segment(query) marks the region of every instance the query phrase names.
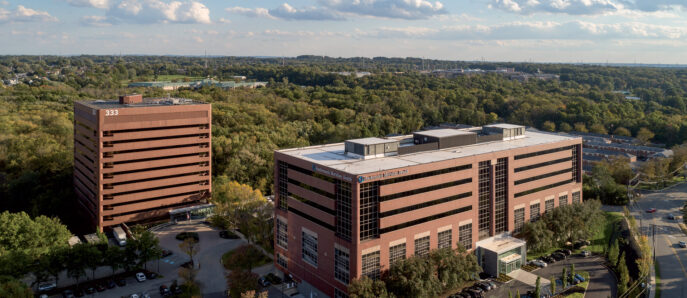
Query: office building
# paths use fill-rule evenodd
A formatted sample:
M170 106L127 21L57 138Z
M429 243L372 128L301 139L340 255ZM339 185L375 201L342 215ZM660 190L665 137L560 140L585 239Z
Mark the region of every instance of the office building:
M275 151L275 262L278 268L300 282L299 289L306 295L346 297L347 283L362 276L377 278L396 261L415 255L424 255L437 248L462 246L476 252L483 267L495 272L507 273L525 260L525 246L507 235L521 229L526 221L535 220L553 208L582 201L581 138L527 130L522 126L507 124L494 124L481 127L447 128L416 132L412 135L349 140L342 143Z
M99 229L123 223L140 222L167 217L170 210L207 203L211 190L211 105L186 99L168 98L144 98L140 95L121 96L119 101L83 101L74 103L74 186L78 201L91 224Z

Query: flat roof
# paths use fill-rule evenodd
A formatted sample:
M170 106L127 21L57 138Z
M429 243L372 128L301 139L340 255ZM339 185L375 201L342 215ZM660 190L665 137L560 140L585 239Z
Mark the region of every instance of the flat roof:
M477 133L463 130L451 129L433 129L431 130L414 132L414 134L426 136L436 137L438 138L454 136L461 135L474 135Z
M344 143L340 143L278 150L277 152L291 156L314 164L328 167L348 174L357 175L400 168L483 154L557 142L581 138L546 132L525 131L525 137L511 140L501 140L474 144L457 147L425 151L400 155L363 159L345 155L344 150ZM412 135L388 138L398 140L412 138Z
M77 101L77 102L94 109L102 109L125 108L145 107L158 106L166 106L189 105L204 105L209 103L197 101L191 99L179 98L143 98L141 103L125 104L120 104L118 100L105 100L83 101Z
M348 142L365 145L383 144L397 142L399 141L395 139L388 139L373 137L367 137L369 138L364 138L348 140L346 141Z
M526 244L527 243L523 240L506 235L502 234L479 241L476 244L477 247L481 247L494 252L498 254L504 252L508 251Z
M494 127L507 129L516 128L521 128L526 126L506 123L495 123L497 124L484 125L484 127Z

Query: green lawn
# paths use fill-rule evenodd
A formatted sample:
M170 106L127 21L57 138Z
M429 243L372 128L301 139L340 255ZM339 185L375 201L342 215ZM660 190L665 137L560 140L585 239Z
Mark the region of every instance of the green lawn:
M654 285L655 296L656 298L660 298L661 290L660 285L661 287L661 279L660 275L659 264L658 262L654 262L655 270L655 287Z
M619 212L604 212L604 220L600 226L594 231L592 236L590 239L591 244L585 249L590 251L593 253L603 253L609 242L614 230L615 224L624 216ZM537 253L533 252L528 252L527 256L528 260L536 259L542 256L548 255L563 247L553 247L545 251ZM582 250L576 249L578 250L573 250L573 253L578 253Z

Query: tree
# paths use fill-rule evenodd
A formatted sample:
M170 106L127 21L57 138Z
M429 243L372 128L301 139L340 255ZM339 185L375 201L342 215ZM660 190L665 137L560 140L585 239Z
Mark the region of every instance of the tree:
M541 277L537 276L534 293L534 298L540 298L541 294Z
M511 291L510 290L508 291L509 297L509 298L513 298L513 295Z
M430 258L413 256L407 259L399 261L391 267L385 279L388 291L398 296L423 297L429 297L438 295L443 290L443 286L435 270L433 262Z
M84 263L84 265L92 271L92 279L95 279L95 272L102 263L102 254L95 245L89 244L83 247L82 255Z
M626 264L625 253L623 252L620 257L617 267L618 274L619 278L618 291L619 294L623 294L628 290L628 286L630 282L629 270L628 269Z
M20 281L8 276L0 276L0 297L26 298L30 298L34 297L34 295L30 288L25 284Z
M541 252L545 251L549 249L553 246L554 234L552 231L548 229L547 224L545 220L537 220L539 221L525 223L522 234L526 240L528 244L528 249L534 252Z
M637 133L636 137L640 142L642 144L647 144L650 140L654 138L655 134L651 131L648 129L644 127L641 127Z
M576 273L575 270L575 264L571 264L570 274L570 278L571 280L574 279L575 273Z
M269 217L265 215L270 212L267 201L260 190L254 190L248 185L239 183L235 181L228 181L228 177L224 176L219 178L213 185L213 201L216 206L215 213L219 216L224 218L224 222L228 224L230 228L239 228L246 237L249 242L253 242L257 236L264 232L271 231L271 227L265 219Z
M606 134L608 133L606 129L603 124L596 123L591 126L590 125L589 131L593 133L602 134Z
M43 216L39 216L33 219L25 212L13 213L6 211L0 213L0 226L4 227L0 231L0 257L10 251L21 251L33 257L36 257L47 253L52 249L66 246L71 233L67 229L57 218L50 218Z
M574 124L574 130L578 132L588 132L588 131L584 123L580 122L578 122Z
M258 280L259 276L258 275L247 270L233 270L228 274L227 279L227 286L229 289L229 293L232 298L240 298L243 293L250 291L256 291L259 287Z
M193 258L197 252L197 242L192 238L186 238L183 242L179 244L180 249L189 256L192 268L193 266L194 268L194 262Z
M516 291L516 296L517 298L521 298L521 296L518 288Z
M550 121L545 121L542 125L542 130L551 132L555 132L556 130L556 126L554 122Z
M125 259L124 253L120 248L113 246L109 246L104 253L103 261L104 265L106 265L111 268L112 272L112 276L114 276L117 270L123 267Z
M619 254L619 250L618 241L616 238L611 245L608 252L608 257L609 261L613 267L617 266L618 262Z
M138 228L139 226L133 230L133 234L135 239L134 242L137 253L138 260L137 265L140 267L142 264L144 269L147 269L147 262L159 258L161 255L161 250L159 246L159 240L152 232Z
M551 280L550 278L551 284L551 291L552 295L554 295L555 297L556 291L556 281L555 276L552 276Z
M385 298L396 297L392 294L387 292L387 289L384 282L380 280L373 280L367 277L368 276L364 276L359 279L354 280L348 285L349 298L371 298L376 297Z
M568 280L567 269L566 267L563 267L562 272L561 278L563 285L563 289L567 288L568 284Z
M66 259L68 258L69 248L58 248L43 256L46 258L47 265L48 265L46 269L49 274L54 278L56 284L58 284L59 280L60 273L66 269Z
M569 124L565 122L562 122L559 126L559 130L565 132L569 132L573 130L573 127Z
M85 267L86 269L86 251L90 245L85 243L80 243L75 245L69 250L68 255L66 262L67 275L75 280L78 288L79 282L81 277L86 276Z
M50 275L50 273L48 270L49 265L47 255L43 255L36 260L30 267L31 272L34 277L34 280L31 286L37 286L43 282L47 280Z
M196 278L198 270L194 268L187 268L183 267L179 269L179 275L184 281L181 287L182 291L181 295L178 297L183 297L192 298L201 297L201 292L200 288L196 282Z
M631 132L626 128L621 126L619 126L613 131L613 135L621 136L625 136L629 137L631 136Z

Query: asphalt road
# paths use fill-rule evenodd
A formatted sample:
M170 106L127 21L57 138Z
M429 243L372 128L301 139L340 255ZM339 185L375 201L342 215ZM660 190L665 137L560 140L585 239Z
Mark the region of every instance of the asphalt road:
M667 214L681 215L680 209L687 198L687 184L683 184L664 191L652 193L644 193L637 203L637 208L633 208L633 213L640 222L643 234L650 236L654 244L656 259L659 265L661 297L687 297L687 249L677 246L677 241L687 241L687 237L680 229L677 221L667 219ZM645 213L648 208L657 208L657 213ZM652 225L655 225L655 236L651 237L653 229Z

